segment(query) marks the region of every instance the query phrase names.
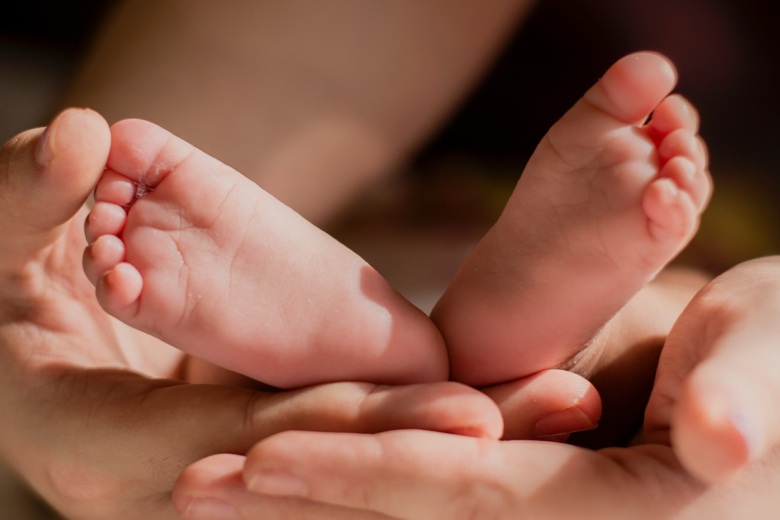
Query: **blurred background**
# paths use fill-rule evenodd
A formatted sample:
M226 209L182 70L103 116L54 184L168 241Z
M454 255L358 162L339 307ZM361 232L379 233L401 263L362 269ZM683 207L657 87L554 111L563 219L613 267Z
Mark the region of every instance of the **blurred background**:
M709 145L716 190L697 237L676 262L719 273L746 259L780 252L780 131L776 122L780 117L780 9L774 0L541 0L515 33L485 77L434 136L396 174L374 185L325 228L376 267L397 289L425 311L429 311L469 250L498 217L526 162L544 133L615 60L635 50L656 50L674 60L681 77L677 91L690 99L701 111L703 135ZM117 3L109 0L36 1L6 4L0 22L0 139L2 143L24 129L44 125L60 107L61 99L100 24ZM46 518L51 516L0 467L0 519Z

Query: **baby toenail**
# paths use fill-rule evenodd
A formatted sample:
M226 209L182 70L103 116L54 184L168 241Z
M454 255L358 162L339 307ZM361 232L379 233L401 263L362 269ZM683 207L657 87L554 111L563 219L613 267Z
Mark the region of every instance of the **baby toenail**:
M598 426L598 422L575 406L567 409L551 413L541 418L533 427L532 436L534 439L555 441L560 442L565 441L569 434L581 431L586 431L594 429Z
M44 131L40 138L39 142L36 148L35 157L37 165L41 168L45 167L53 160L55 152L54 147L53 129L54 121Z

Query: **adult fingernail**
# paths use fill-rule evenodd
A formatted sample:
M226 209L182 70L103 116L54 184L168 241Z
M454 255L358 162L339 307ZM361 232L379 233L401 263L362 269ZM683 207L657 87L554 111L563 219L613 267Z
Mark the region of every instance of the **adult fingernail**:
M35 159L38 166L42 168L48 165L53 160L55 152L53 133L53 127L56 120L55 120L46 128L42 135L36 148Z
M247 486L249 490L258 493L271 495L294 496L305 497L309 490L306 485L297 477L288 471L282 469L272 468L258 470L248 481Z
M183 515L186 520L241 520L239 513L233 506L222 500L214 498L195 498L187 508Z
M577 407L572 407L567 409L551 413L539 420L533 427L532 434L534 438L542 440L551 440L561 442L567 438L568 434L594 429L598 426L598 422L594 420Z

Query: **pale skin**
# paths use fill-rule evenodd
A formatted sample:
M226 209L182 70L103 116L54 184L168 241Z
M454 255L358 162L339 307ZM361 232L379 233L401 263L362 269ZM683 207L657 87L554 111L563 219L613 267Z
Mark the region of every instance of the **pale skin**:
M365 384L338 384L273 395L230 387L190 385L165 377L181 377L182 356L159 341L138 333L102 313L87 278L80 272L80 251L86 244L83 228L87 210L80 206L101 174L109 153L110 132L102 118L92 111L68 110L51 123L46 141L42 141L43 129L26 132L2 147L3 209L2 301L3 413L10 428L2 428L2 454L49 502L71 518L174 517L168 494L179 471L193 461L213 453L244 453L254 441L277 432L292 429L373 431L411 427L437 429L488 438L501 437L503 430L499 410L483 395L455 383L385 389ZM597 419L601 408L591 386L572 372L548 371L514 387L496 388L491 393L502 407L522 406L524 413L506 432L510 437L550 436L548 416L576 411ZM605 353L664 334L692 293L669 299L669 291L650 292L642 309L656 305L661 313L639 328L633 314L619 314L601 346ZM584 428L578 422L557 420L564 432Z
M521 518L558 519L627 519L775 518L780 512L776 490L780 479L780 458L776 447L780 434L776 403L780 389L774 369L780 361L776 345L780 335L775 318L780 309L780 257L750 261L720 276L697 294L668 335L645 420L645 443L627 448L609 448L595 452L553 443L480 440L420 431L392 432L371 436L285 432L256 445L247 457L217 456L193 464L178 481L173 500L186 520L278 518L421 519ZM520 410L505 410L507 424Z
M185 17L176 3L125 2L116 13L87 62L67 101L96 108L112 123L124 116L147 117L219 157L315 224L323 222L362 187L406 156L437 124L475 81L531 1L497 0L484 7L471 2L407 1L369 5L351 0L324 3L307 0L279 3L237 1L217 6L211 2L187 3ZM125 243L99 236L119 235L125 223L117 206L130 203L115 179L104 179L97 191L98 204L88 222L88 241L96 241L85 258L85 269L95 284L105 271L112 271L98 290L105 307L121 319L204 358L273 385L287 388L335 380L366 380L393 384L447 379L448 371L443 341L431 323L402 299L367 265L277 203L278 210L245 217L222 215L224 230L248 222L247 236L254 238L233 256L245 269L230 276L248 294L219 309L239 308L229 315L208 310L229 292L202 291L190 276L174 290L182 296L174 303L165 271L206 244L201 237L188 245L178 241L179 255L159 266L163 245L148 249L149 230L163 227L174 233L170 223L147 221L143 207L173 205L179 208L201 208L196 187L208 167L201 162L181 169L129 214ZM214 288L228 281L227 266L214 268L201 261L187 267ZM213 39L215 20L237 20L206 53L193 51ZM259 203L261 189L249 186L233 191L247 202L240 210ZM230 74L214 74L229 63L243 71L229 85L222 82ZM115 129L129 148L136 145L132 130ZM209 335L190 326L209 314ZM272 233L278 238L266 241L267 221L283 221ZM227 261L230 244L212 244ZM261 261L272 251L283 251L275 263ZM208 107L209 115L192 113L191 106ZM302 268L289 266L295 248ZM177 190L177 200L168 200L160 194ZM333 315L350 315L352 320L332 320ZM176 59L175 78L170 77L172 59ZM199 212L199 222L212 218L205 212ZM148 59L150 47L160 59ZM121 160L121 145L112 156ZM215 340L229 349L214 349ZM245 326L263 315L262 323ZM263 362L251 356L263 351ZM201 87L182 89L183 82ZM171 33L171 23L182 27ZM214 212L221 201L214 197Z
M241 169L314 222L324 222L369 181L391 169L443 116L472 83L529 3L517 0L477 6L464 1L454 10L451 2L325 2L187 2L185 17L176 2L165 0L153 2L127 1L110 22L70 95L70 103L96 107L113 121L136 115L165 123L170 128L204 133L186 136ZM237 381L232 374L192 358L183 363L181 353L112 319L101 310L80 268L85 210L79 208L101 173L107 149L94 156L94 148L73 150L87 155L66 171L68 182L56 182L53 190L41 190L41 173L31 157L43 129L23 134L2 148L2 170L1 207L0 298L3 398L1 454L54 506L71 518L177 518L168 498L173 481L185 465L209 453L246 450L252 443L275 429L314 428L372 431L387 415L381 393L377 408L362 406L372 385L338 385L276 397L233 388L192 386L157 378L180 377L202 381ZM461 423L463 403L452 402L450 420L479 435L500 436L501 420L490 402L471 392L477 416ZM561 395L540 403L537 419L583 395L587 382L560 374L571 383ZM216 83L215 64L225 78L246 77L247 70L257 71L257 78L269 78L268 89L253 81L238 90L251 95L236 96L236 82ZM239 51L253 46L257 37L268 38L265 46L294 57L266 60ZM295 30L299 12L332 8L332 14L308 19L305 31ZM228 12L248 22L241 31L212 22ZM217 54L197 51L205 34L221 42ZM257 31L257 19L268 20L268 8L275 10L274 31ZM332 59L320 59L322 51L340 57L341 69L331 71ZM397 54L397 32L403 28L408 50ZM400 74L409 62L409 48L416 60L414 74ZM346 103L356 98L339 92L368 94L356 107ZM434 417L415 391L422 418ZM158 81L175 69L180 81ZM412 29L405 23L409 12L420 22ZM338 136L336 142L320 144L322 134ZM405 415L400 423L384 423L388 427L411 426ZM391 104L382 93L404 93ZM364 31L381 21L386 32ZM313 36L308 40L284 38L300 33ZM214 107L209 114L193 111L194 107ZM392 79L403 78L406 84L400 91ZM432 39L431 26L446 28ZM334 79L341 83L330 91L326 88ZM403 399L396 410L409 411ZM37 338L35 350L30 348L29 338ZM294 159L312 158L301 166ZM366 33L376 44L365 45ZM30 363L29 352L41 353ZM400 10L388 17L385 8ZM241 98L232 108L224 103ZM451 45L437 46L442 38Z

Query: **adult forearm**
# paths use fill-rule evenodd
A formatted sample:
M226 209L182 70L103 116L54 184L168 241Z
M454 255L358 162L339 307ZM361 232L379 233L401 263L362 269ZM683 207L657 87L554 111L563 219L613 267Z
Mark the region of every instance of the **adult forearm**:
M339 204L402 157L429 134L480 75L516 21L534 0L493 0L484 3L467 0L404 0L389 2L294 0L284 2L236 0L226 2L157 0L127 0L119 6L94 47L67 100L68 104L92 106L112 122L131 116L152 120L233 166L315 222L325 221Z

